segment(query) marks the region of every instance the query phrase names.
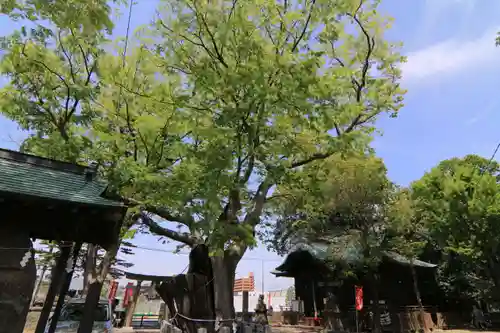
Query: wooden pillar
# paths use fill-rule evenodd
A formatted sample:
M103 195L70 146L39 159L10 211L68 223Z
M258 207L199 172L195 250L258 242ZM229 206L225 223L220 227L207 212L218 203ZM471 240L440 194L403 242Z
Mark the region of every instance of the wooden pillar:
M36 280L36 268L32 250L32 244L27 228L15 229L18 223L7 219L0 222L0 333L22 333L24 328L30 305L32 295Z
M62 286L60 291L58 300L52 316L50 325L48 333L54 333L56 329L60 314L65 301L65 297L69 289L73 275L74 270L77 260L81 247L82 243L76 243L73 247L73 253L71 263L71 269L69 272L67 271L68 267L64 268L66 269L65 279Z
M55 267L53 268L52 273L51 283L38 321L35 333L44 333L46 328L47 322L51 313L56 294L59 292L61 285L61 281L63 277L64 271L71 252L71 247L64 243L61 243L60 253Z
M125 327L131 327L132 323L133 316L136 306L139 295L142 282L142 280L138 280L132 299L129 304L127 309L126 316Z
M34 304L36 301L38 294L39 291L48 268L49 268L49 265L47 264L43 266L41 274L39 279L34 290L31 302L31 306L34 306ZM52 254L54 250L54 246L51 246L48 254L50 255Z
M84 312L78 329L78 333L91 333L93 327L95 310L98 306L100 298L100 294L102 289L103 283L99 278L95 278L89 285L84 307Z

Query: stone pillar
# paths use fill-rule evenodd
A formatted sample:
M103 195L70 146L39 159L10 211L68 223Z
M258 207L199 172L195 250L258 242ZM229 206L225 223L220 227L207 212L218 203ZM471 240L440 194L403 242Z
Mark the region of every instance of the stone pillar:
M32 246L28 232L2 226L0 226L0 333L23 333L26 318L28 313L36 279L36 266L31 252L25 266L21 267L21 261Z
M243 320L244 322L248 322L250 320L249 309L249 292L247 291L243 291L242 294L242 310Z

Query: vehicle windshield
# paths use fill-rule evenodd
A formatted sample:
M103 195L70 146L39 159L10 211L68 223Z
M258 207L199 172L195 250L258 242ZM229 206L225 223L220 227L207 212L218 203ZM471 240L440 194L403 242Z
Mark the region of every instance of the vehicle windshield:
M65 306L61 312L61 321L79 321L82 319L84 311L84 303L70 303ZM109 320L107 308L106 304L99 304L95 311L94 316L94 321L105 321Z

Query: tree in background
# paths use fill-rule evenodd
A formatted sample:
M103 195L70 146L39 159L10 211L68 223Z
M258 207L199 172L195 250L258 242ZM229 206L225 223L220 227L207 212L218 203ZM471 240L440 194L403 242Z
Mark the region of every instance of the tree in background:
M500 219L499 172L499 163L474 155L469 155L463 158L455 158L443 161L410 186L415 209L415 217L427 230L435 248L441 254L440 281L443 288L458 299L489 299L498 300L500 283L500 260L499 241L497 235L500 231Z
M413 262L419 258L429 242L429 235L426 227L420 219L416 219L414 203L411 196L411 192L405 188L398 188L391 196L386 208L387 230L388 230L387 243L387 247L395 252L404 256L409 259L411 272L413 281L413 287L419 311L421 324L424 330L427 330L424 310L422 302L417 273Z
M311 242L320 241L328 243L330 252L330 259L337 268L343 266L343 271L350 271L364 284L370 284L373 291L374 316L375 329L380 330L378 299L378 265L386 248L386 210L393 186L387 179L385 167L381 159L369 156L347 156L335 155L319 164L304 169L301 175L296 174L295 181L278 187L275 194L280 202L277 206L277 215L284 217L278 221L271 243L271 247L281 252L298 237L304 237Z
M400 88L398 64L404 59L397 53L398 45L384 40L383 34L390 22L376 13L377 1L308 1L300 5L288 2L192 2L180 0L167 2L150 31L153 38L136 40L127 55L118 43L118 56L103 51L104 33L96 34L86 40L86 30L64 27L54 33L40 28L35 35L17 34L8 48L2 66L11 81L3 90L1 112L35 134L22 147L36 153L81 161L95 160L110 185L110 190L131 205L130 224L138 219L154 233L192 247L206 245L211 255L209 261L214 272L215 310L218 318L234 318L232 290L236 266L248 248L255 244L255 231L265 217L272 190L276 185L285 186L301 175L304 168L324 166L322 161L340 152L364 151L371 137L376 119L383 113L395 114L401 106L403 92ZM160 224L161 219L180 224L182 229L173 231Z

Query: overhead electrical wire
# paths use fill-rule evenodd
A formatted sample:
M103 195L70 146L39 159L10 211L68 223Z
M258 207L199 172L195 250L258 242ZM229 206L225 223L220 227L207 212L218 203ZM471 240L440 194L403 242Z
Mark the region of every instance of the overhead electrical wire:
M159 252L175 254L184 255L189 255L189 253L185 252L179 252L175 250L169 249L164 249L147 247L135 245L130 245L132 246L125 246L131 250L135 249L139 249L148 251ZM264 259L252 257L244 257L240 260L251 260L267 262L280 262L284 259Z

